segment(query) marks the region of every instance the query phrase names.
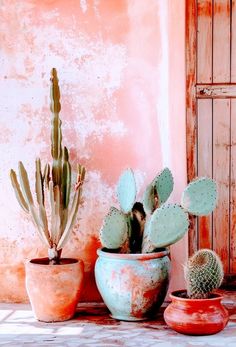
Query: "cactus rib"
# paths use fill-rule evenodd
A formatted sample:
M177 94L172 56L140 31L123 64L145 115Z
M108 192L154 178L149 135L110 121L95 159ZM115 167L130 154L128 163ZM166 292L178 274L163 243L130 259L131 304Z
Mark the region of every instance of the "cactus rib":
M62 195L63 205L64 209L68 207L70 197L71 179L71 167L69 161L69 155L68 151L66 147L64 147L63 154L63 160L62 179Z
M50 173L50 165L47 163L44 168L43 178L44 184L45 182L45 188L46 186L49 190Z
M39 205L44 204L44 194L43 183L43 179L41 169L41 163L40 159L36 159L36 163L35 180L35 189L36 193L37 201Z

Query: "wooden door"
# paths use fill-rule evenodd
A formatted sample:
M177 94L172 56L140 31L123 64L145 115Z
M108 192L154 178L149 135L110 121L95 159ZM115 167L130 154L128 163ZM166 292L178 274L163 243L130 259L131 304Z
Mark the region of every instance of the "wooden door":
M205 176L212 177L216 180L218 187L218 201L217 208L211 216L198 218L192 218L192 225L189 240L189 250L191 255L198 248L210 248L215 250L220 256L223 262L225 273L236 273L236 144L236 7L236 0L187 0L186 5L186 49L187 71L187 135L188 177L189 181L196 176Z

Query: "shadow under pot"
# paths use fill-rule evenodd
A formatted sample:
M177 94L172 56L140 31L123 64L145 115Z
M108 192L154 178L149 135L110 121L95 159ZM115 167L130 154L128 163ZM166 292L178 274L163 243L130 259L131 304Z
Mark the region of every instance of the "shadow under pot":
M170 295L172 301L164 312L164 317L166 324L179 333L190 335L209 335L217 333L224 329L228 321L229 317L228 311L224 307L220 301L224 298L219 294L215 293L206 299L193 299L187 298L186 290L181 290L175 291Z
M79 298L81 294L84 275L84 265L82 260L80 260L69 258L60 258L60 264L56 265L49 265L49 261L48 258L39 258L37 259L33 259L25 264L26 272L26 287L34 315L40 321L49 322L64 321L70 319L74 316Z
M104 301L111 313L112 317L119 320L132 321L139 321L149 319L156 315L165 298L168 288L170 267L169 250L163 249L155 253L141 254L125 254L111 253L105 249L99 249L97 253L99 257L96 262L95 269L95 275L97 286Z

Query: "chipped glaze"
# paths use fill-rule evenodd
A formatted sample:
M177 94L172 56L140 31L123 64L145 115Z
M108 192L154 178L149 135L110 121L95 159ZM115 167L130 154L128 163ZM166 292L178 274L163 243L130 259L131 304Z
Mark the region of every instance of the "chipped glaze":
M80 260L67 258L65 259L61 258L61 265L48 265L48 258L41 258L39 259L33 259L26 263L26 286L30 301L35 317L40 321L49 322L64 321L70 319L74 316L79 299L81 295L84 276L84 263Z
M144 320L156 315L165 298L167 291L169 282L170 260L168 256L169 251L165 250L159 252L146 254L120 254L110 253L101 249L97 251L99 256L95 266L95 276L97 285L100 292L105 303L109 309L113 318L121 320L133 321Z
M229 319L229 314L228 312L221 303L223 297L219 294L212 294L212 297L208 299L192 299L180 297L177 295L186 294L186 290L174 291L170 296L172 302L166 309L164 313L164 318L167 324L174 330L180 333L191 335L209 335L217 333L224 329Z

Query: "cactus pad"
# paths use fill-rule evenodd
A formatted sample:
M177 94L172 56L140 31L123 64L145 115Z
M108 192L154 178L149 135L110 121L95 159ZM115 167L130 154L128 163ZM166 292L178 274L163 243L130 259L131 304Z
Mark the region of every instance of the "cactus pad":
M127 169L120 176L117 188L117 194L119 202L121 208L124 213L127 213L131 211L135 201L136 195L136 185L134 175L132 170L131 169Z
M104 222L100 232L100 239L103 246L107 248L114 249L120 248L124 243L126 240L128 236L128 231L127 218L124 213L123 213L114 207L111 207L111 208L109 212L106 216L104 220Z
M143 205L145 213L148 214L153 212L155 205L155 195L154 188L152 184L148 185L144 193L143 198Z
M176 242L182 238L187 231L189 222L187 213L183 209L182 207L176 204L170 204L161 207L155 210L151 217L150 221L149 230L149 239L155 247L165 247L170 245Z
M153 186L155 186L158 197L158 205L160 206L167 201L173 189L173 177L171 172L167 167L160 172L154 180L153 182Z
M189 259L185 268L185 278L187 282L187 287L188 297L196 299L208 298L210 293L221 285L224 275L223 270L223 266L221 261L217 254L213 251L208 249L203 249L198 251Z
M182 195L181 204L184 209L190 213L197 216L201 216L210 214L214 209L216 205L217 199L217 192L216 185L215 181L209 178L204 177L197 179L188 184L184 191Z

